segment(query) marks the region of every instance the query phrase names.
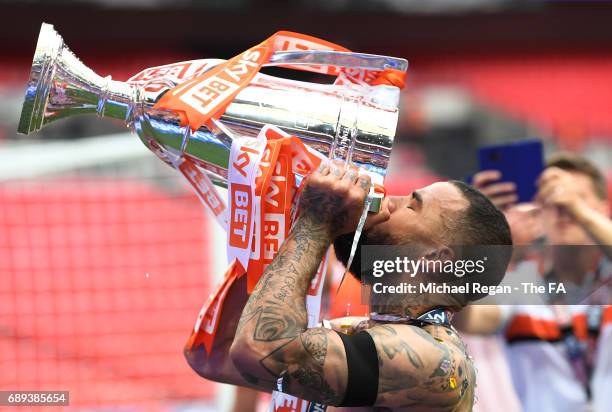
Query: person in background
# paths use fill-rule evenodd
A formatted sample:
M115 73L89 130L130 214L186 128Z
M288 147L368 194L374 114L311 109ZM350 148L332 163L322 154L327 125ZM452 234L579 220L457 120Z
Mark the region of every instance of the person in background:
M601 172L588 160L577 155L561 153L551 158L538 181L538 192L533 205L514 205L517 199L512 182L499 182L500 173L496 171L482 171L475 176L474 186L491 199L494 204L505 211L515 245L529 245L541 239L549 245L560 245L553 249L551 269L544 275L552 276L577 288L587 286L594 292L588 305L557 305L469 306L455 318L455 326L466 333L485 334L503 332L507 345L508 362L516 392L525 411L581 411L586 410L609 411L612 406L612 311L610 304L610 280L612 276L612 227L606 181ZM515 255L515 271L520 270L522 255ZM573 245L591 245L583 247L568 247Z

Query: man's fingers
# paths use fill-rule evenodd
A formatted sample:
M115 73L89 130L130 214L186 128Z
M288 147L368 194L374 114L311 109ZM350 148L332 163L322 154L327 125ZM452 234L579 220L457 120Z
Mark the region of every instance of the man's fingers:
M516 187L515 183L511 182L504 182L502 183L492 184L480 189L482 193L489 197L494 197L499 195L511 193L516 191Z
M500 209L505 209L505 208L514 204L518 202L518 196L515 194L509 194L505 195L497 196L491 199L491 200L494 205Z
M488 184L501 180L501 172L494 170L485 170L475 174L473 180L473 186L479 189Z
M538 193L536 198L539 203L547 203L551 202L552 198L559 195L564 193L565 189L562 185L557 184L553 183L547 183L541 187Z
M365 174L362 174L358 176L357 184L364 190L368 192L371 186L371 178L369 175Z
M542 184L539 187L538 193L538 197L543 196L545 197L549 195L557 189L558 188L563 186L556 181L547 181Z
M357 170L350 168L352 169L347 170L344 175L342 179L352 185L352 184L356 183L358 177L358 173Z
M531 215L536 217L540 216L541 210L540 206L533 202L526 202L515 206L508 210L506 213L511 214L516 214Z
M567 172L561 169L554 167L550 167L545 170L536 181L538 188L548 184L555 184L558 182L563 182L567 176Z
M342 178L345 172L343 163L337 161L333 161L330 165L330 173L334 176L338 178Z
M324 176L329 174L330 172L330 168L329 163L325 161L321 161L317 169L318 172Z

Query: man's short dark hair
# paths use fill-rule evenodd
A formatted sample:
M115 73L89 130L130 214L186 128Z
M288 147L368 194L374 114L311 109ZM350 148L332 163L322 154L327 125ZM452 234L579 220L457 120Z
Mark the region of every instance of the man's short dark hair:
M595 166L596 165L586 158L577 154L565 152L560 152L550 157L546 165L548 167L555 167L567 171L580 173L586 176L591 180L594 192L601 200L608 200L608 189L606 179L600 169Z
M512 240L510 228L504 214L481 192L461 181L450 181L462 194L469 204L466 210L460 212L454 217L453 230L455 237L452 242L456 245L464 246L461 259L479 260L483 254L487 257L486 271L478 282L488 286L496 286L501 282L505 274L512 255ZM467 298L471 301L476 300L483 296L472 295Z
M479 191L463 182L454 180L449 182L455 186L469 203L467 210L460 212L455 221L454 230L461 235L459 240L458 238L456 244L467 245L512 245L512 241L510 228L504 215L486 196Z

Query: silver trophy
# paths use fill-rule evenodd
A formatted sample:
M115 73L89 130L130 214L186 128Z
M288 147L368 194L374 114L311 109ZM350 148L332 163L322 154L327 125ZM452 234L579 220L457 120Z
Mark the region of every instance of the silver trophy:
M188 79L177 75L177 70L157 70L157 75L135 77L126 82L112 80L110 76L103 78L84 65L65 45L62 38L51 25L42 23L18 129L18 133L29 134L56 120L80 114L96 113L101 117L108 117L124 121L157 156L175 168L182 159L190 159L218 185L226 187L229 154L234 136L256 136L264 124L272 124L299 138L305 143L329 158L347 160L366 169L380 184L385 176L394 138L398 116L399 88L387 85L350 87L302 82L258 74L250 84L238 94L221 118L210 128L202 127L192 133L190 127L181 127L179 115L169 110L153 109L154 105L163 93ZM407 60L384 56L330 51L288 51L274 53L268 65L333 65L351 69L383 70L387 68L406 71ZM178 73L200 74L222 60L202 60L177 63L181 68ZM371 212L379 209L379 202L374 201L370 206Z

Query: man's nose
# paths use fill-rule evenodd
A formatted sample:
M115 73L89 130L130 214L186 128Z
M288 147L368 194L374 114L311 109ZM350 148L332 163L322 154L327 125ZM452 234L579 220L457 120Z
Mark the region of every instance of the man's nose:
M388 196L389 201L388 208L390 213L392 213L396 210L400 208L402 203L403 197L399 196Z

